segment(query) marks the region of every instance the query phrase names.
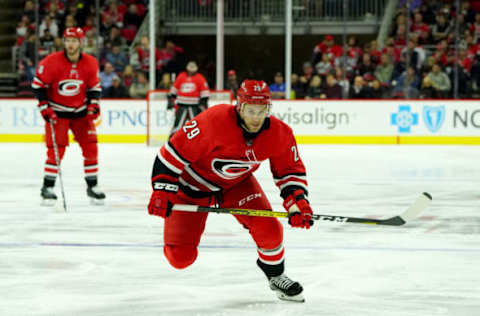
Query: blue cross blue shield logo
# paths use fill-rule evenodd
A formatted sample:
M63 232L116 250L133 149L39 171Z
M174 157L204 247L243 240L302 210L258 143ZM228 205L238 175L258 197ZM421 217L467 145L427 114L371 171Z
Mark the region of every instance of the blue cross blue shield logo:
M424 106L423 109L423 120L427 128L433 133L437 132L441 127L442 126L445 119L445 112L446 114L445 106L435 106L437 107L429 106Z
M412 126L417 125L419 120L417 113L411 113L411 107L407 105L400 105L397 113L391 113L391 124L398 126L398 132L403 133L409 133Z

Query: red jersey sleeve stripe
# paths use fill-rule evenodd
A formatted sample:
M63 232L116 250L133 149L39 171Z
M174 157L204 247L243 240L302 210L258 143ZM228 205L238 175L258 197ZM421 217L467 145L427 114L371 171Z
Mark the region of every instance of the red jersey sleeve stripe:
M287 187L290 186L298 186L304 188L305 191L308 191L307 181L297 180L292 179L292 180L279 184L276 185L282 190Z
M159 159L169 170L178 175L182 173L184 166L183 164L179 164L177 160L173 159L171 155L162 147L160 151L157 156Z
M170 142L169 142L165 144L165 149L176 159L185 165L190 164L190 162L181 155L178 152Z

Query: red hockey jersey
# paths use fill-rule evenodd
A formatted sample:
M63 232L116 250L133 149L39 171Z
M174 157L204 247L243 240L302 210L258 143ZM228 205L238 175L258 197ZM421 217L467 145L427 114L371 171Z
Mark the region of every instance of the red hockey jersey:
M158 158L168 171L179 176L179 181L185 192L217 192L231 188L248 177L259 168L261 162L269 160L271 169L276 185L282 190L290 186L297 186L302 188L308 193L305 168L299 156L293 132L289 126L275 117L270 117L268 127L264 128L257 136L250 141L246 140L243 135L243 130L239 124L235 107L231 105L216 105L201 113L182 127L160 150Z
M86 97L87 91L96 91L101 92L98 62L93 56L83 53L81 53L79 61L75 63L70 62L63 51L50 54L42 60L37 68L35 77L32 83L32 89L39 89L46 88L48 100L50 105L55 111L77 113L86 109Z
M199 73L194 74L193 76L189 76L187 72L183 72L178 75L175 81L170 90L170 94L176 97L176 103L179 104L190 105L194 105L199 104L200 98L209 97L210 94L208 84L204 76Z

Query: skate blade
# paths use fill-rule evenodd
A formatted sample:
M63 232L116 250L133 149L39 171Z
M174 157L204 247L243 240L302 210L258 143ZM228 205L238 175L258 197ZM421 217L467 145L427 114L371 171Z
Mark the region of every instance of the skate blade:
M277 297L281 300L293 302L300 303L304 303L305 301L304 295L300 294L292 296L289 296L283 293L276 291Z
M43 206L51 207L56 205L57 204L57 200L55 199L42 199L40 205Z
M90 198L90 204L93 205L104 205L105 203L104 204L104 199L100 199Z

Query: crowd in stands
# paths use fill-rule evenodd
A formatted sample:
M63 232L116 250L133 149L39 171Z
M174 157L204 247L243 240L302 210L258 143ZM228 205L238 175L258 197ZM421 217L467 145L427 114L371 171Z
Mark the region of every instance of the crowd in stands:
M149 89L148 71L149 57L149 39L145 36L140 39L139 44L133 54L129 54L129 49L146 15L149 0L100 0L100 29L97 30L94 21L96 15L95 6L95 0L39 0L38 25L39 46L36 50L35 5L34 0L25 0L23 14L18 17L16 45L19 51L17 63L18 72L22 74L22 81L19 91L19 96L27 96L32 95L29 87L35 73L35 62L37 57L39 61L50 53L64 50L62 36L65 28L77 26L82 28L85 34L83 46L83 52L96 56L99 61L103 93L104 97L122 97L143 98ZM155 54L157 82L161 82L161 87L168 88L171 82L166 83L170 73L178 73L182 65L183 49L177 46L171 41L166 41L161 49L157 48Z
M380 50L375 40L359 45L355 36L351 36L344 47L337 45L333 36L327 35L322 42L314 47L312 60L304 63L301 73L291 75L291 97L299 99L336 98L451 98L455 96L456 91L459 98L478 98L480 94L480 0L462 0L460 12L456 12L455 1L421 0L410 1L410 10L407 9L403 0L397 10L392 30L384 48ZM285 87L282 73L275 73L271 87L277 98L284 98ZM455 92L455 81L458 77L457 89ZM282 91L283 95L277 92Z
M291 97L296 99L383 98L450 98L456 95L461 98L480 97L480 0L461 0L461 10L456 12L455 1L443 0L421 0L409 1L409 11L402 0L397 10L391 32L382 50L375 40L360 44L355 36L349 36L346 45L339 45L340 39L329 34L313 48L312 58L302 64L301 70L291 75ZM50 53L63 49L62 32L67 27L79 25L86 33L83 51L98 57L100 62L102 86L104 97L122 97L143 98L149 88L149 37L142 36L133 54L129 54L129 49L146 14L149 0L102 0L101 4L99 37L94 23L95 11L95 0L39 0L39 60ZM18 62L19 69L24 75L26 87L32 79L35 69L35 15L34 0L25 0L23 15L18 18L17 35L17 45L21 52ZM171 74L178 74L186 64L183 49L170 40L166 40L155 51L157 89L169 89L172 83ZM274 98L285 98L285 82L282 72L277 72L270 81ZM227 72L226 87L235 92L238 87L237 73L233 69ZM25 88L25 94L31 93Z

